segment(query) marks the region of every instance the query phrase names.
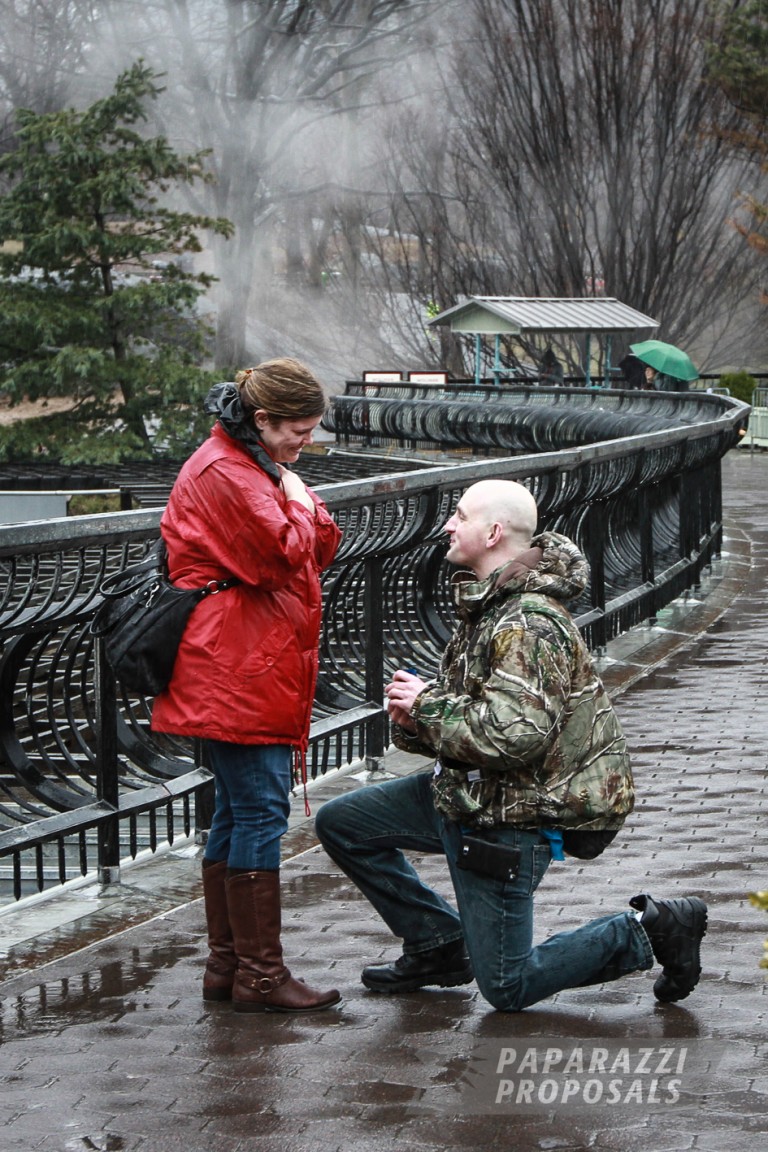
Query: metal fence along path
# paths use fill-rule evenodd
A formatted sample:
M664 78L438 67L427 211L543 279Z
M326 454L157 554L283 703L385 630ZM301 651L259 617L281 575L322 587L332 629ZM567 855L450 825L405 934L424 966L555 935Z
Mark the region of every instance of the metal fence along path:
M382 686L396 667L417 667L424 675L432 674L452 628L442 527L466 485L488 476L519 480L530 488L539 503L541 527L562 532L577 541L592 565L591 586L574 611L589 644L597 650L696 585L720 548L722 529L720 461L738 440L748 408L725 397L675 397L676 419L668 427L550 451L409 470L316 486L344 533L338 557L324 577L324 626L321 642L321 668L311 734L309 773L315 778L354 760L375 767L389 741ZM130 694L115 682L88 630L104 576L142 557L158 536L160 510L149 509L12 526L0 530L0 644L0 868L0 882L12 900L96 870L104 884L119 878L121 860L208 827L212 781L197 744L150 733L151 700ZM560 389L548 415L570 409ZM437 398L430 404L436 422L449 420ZM507 422L514 420L515 405L508 399Z

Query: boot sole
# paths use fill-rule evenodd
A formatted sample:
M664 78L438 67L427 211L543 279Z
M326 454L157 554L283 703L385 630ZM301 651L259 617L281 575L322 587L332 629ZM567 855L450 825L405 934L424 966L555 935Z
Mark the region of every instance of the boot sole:
M396 983L379 984L368 979L363 975L361 980L365 987L371 991L386 995L394 995L411 993L426 987L452 987L471 983L474 978L472 971L462 970L461 972L445 974L439 977L414 978Z
M254 1003L242 1001L233 1001L232 1007L235 1012L242 1013L267 1013L302 1014L325 1010L339 1005L342 1001L342 997L340 996L328 1003L301 1008L297 1007L285 1007L277 1005L262 1003Z

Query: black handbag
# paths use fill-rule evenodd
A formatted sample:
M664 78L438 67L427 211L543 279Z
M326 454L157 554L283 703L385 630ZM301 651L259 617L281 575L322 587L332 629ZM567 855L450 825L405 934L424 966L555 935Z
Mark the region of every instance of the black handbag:
M201 600L240 583L237 577L211 581L205 587L194 589L179 589L170 582L167 569L167 554L162 539L144 561L106 577L99 588L104 600L97 610L90 626L91 634L103 640L106 659L124 688L153 697L166 688L171 679L178 649L190 614Z

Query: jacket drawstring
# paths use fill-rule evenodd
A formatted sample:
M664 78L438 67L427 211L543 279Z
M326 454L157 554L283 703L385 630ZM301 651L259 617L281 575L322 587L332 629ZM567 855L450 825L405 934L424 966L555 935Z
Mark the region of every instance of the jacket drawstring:
M303 788L305 814L308 818L311 814L308 797L307 780L306 750L302 747L295 746L294 751L293 778L295 785L301 784Z

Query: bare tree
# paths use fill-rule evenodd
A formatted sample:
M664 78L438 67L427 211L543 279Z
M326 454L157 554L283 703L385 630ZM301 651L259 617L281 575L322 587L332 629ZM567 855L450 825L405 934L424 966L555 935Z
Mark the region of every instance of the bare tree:
M743 113L744 120L735 132L731 123L716 126L733 147L759 165L764 173L768 173L768 9L762 0L720 0L719 11L722 16L722 32L720 40L709 47L708 74L712 82L720 87L730 102ZM738 222L737 227L749 245L764 256L768 255L768 203L746 193L744 200L747 218ZM768 303L768 290L763 289L762 304Z
M13 139L12 114L21 107L42 114L60 110L70 97L75 79L79 78L94 26L94 4L87 0L0 0L0 150L6 151Z
M405 283L422 306L430 297L446 308L462 293L564 296L613 295L660 320L664 338L700 349L718 344L721 357L753 338L761 319L747 310L760 274L759 261L746 252L731 224L738 193L754 187L761 174L710 128L715 120L737 127L739 114L705 76L706 45L718 36L717 13L694 0L473 0L474 25L458 46L446 83L444 102L451 114L444 140L436 144L429 127L411 151L408 173L398 172L400 227L417 243L424 266ZM430 159L430 148L439 150L440 165Z
M91 54L88 84L108 86L121 66L141 55L166 76L164 133L186 150L208 148L216 182L202 190L194 211L231 219L236 229L233 241L211 240L218 323L216 361L221 368L240 363L273 339L274 316L294 312L282 330L336 326L351 358L363 337L402 366L440 361L460 373L463 349L445 333L426 333L426 316L467 294L614 295L661 320L663 336L696 351L719 342L722 360L728 336L749 348L751 316L746 308L761 274L758 253L746 250L733 224L740 203L764 202L763 175L713 123L739 130L742 114L706 76L706 46L719 36L718 8L690 0L272 0L6 0L8 13L61 11L86 22L96 10L103 21L98 53ZM83 48L95 40L90 24L83 24ZM34 59L37 73L43 72L47 49Z
M380 225L367 231L365 239L370 268L376 270L370 292L362 298L372 325L377 314L382 318L396 362L401 367L442 365L457 377L466 373L463 343L443 327L428 332L425 322L435 313L455 303L459 295L484 290L484 282L477 278L481 251L490 267L498 260L493 233L476 248L467 244L468 228L479 225L479 215L485 214L485 202L474 181L474 174L457 159L454 142L460 120L451 98L450 68L442 79L437 71L428 87L432 94L431 101L416 100L408 110L408 132L403 132L399 117L382 108L381 146L384 165L381 185L386 193L385 201L368 199L367 216Z
M419 25L441 6L433 0L188 0L157 0L136 4L108 3L112 31L109 40L146 56L154 66L164 68L183 120L172 135L184 130L191 136L184 144L211 148L215 181L208 190L210 202L196 206L235 224L235 239L214 246L218 315L216 360L220 367L242 363L247 355L248 316L260 312L274 286L275 230L283 236L285 259L280 275L318 283L331 231L340 231L356 272L355 253L360 231L359 182L372 143L367 134L371 78L415 48Z

